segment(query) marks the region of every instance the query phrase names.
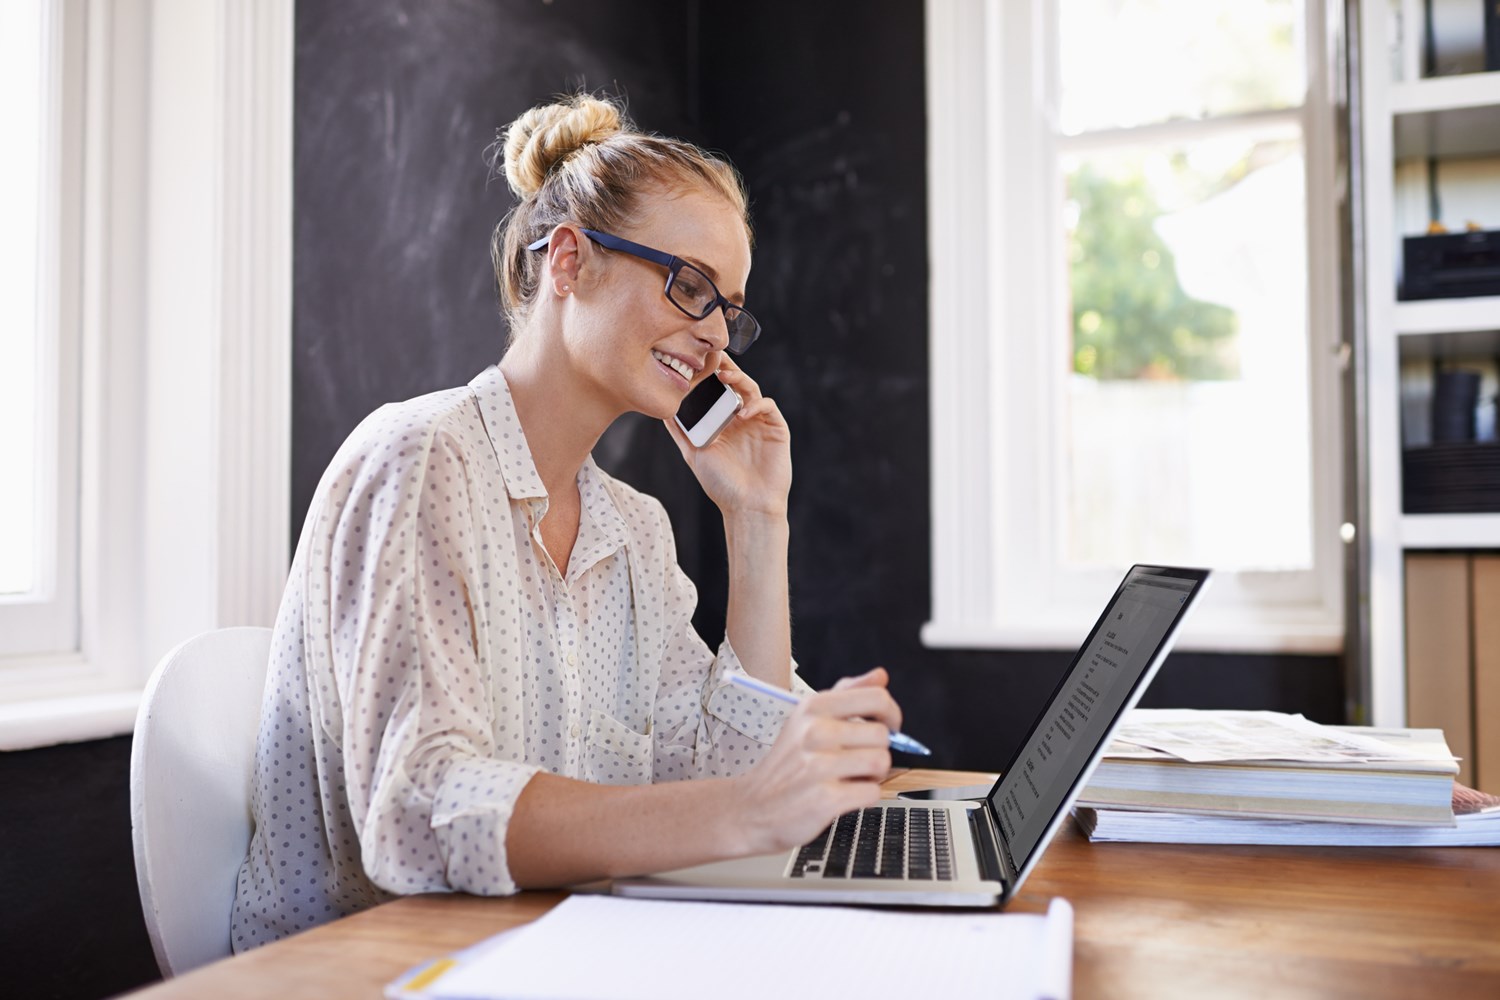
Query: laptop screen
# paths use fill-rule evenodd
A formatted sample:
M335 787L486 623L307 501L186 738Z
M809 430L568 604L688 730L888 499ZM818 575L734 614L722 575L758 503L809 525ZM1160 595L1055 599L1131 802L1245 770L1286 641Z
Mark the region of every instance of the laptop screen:
M1023 745L989 795L989 803L1006 842L1017 873L1022 871L1126 708L1135 702L1175 625L1208 574L1204 571L1138 566L1131 569L1071 665Z

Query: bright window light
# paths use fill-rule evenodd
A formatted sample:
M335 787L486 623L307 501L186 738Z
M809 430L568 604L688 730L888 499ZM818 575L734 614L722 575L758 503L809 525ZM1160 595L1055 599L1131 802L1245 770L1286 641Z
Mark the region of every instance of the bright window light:
M7 137L5 154L0 157L0 471L0 595L28 593L37 586L39 451L41 388L38 383L40 335L39 292L42 209L41 199L44 144L44 0L8 0L0 5L0 94L0 134Z
M1061 132L1068 134L1298 107L1303 103L1306 77L1301 45L1301 4L1292 0L1064 0L1060 7Z
M1327 57L1333 50L1325 6L1302 0L1064 0L959 4L927 0L934 609L922 632L924 644L954 648L1069 649L1132 562L1198 565L1215 570L1214 589L1184 630L1180 648L1229 652L1328 653L1341 649L1344 633L1341 442L1339 259L1336 107Z
M1062 224L1066 232L1068 302L1062 312L1072 339L1058 425L1065 520L1060 539L1063 565L1080 568L1129 565L1138 554L1236 572L1293 572L1313 569L1311 447L1309 400L1306 171L1300 123L1286 114L1303 102L1306 79L1298 27L1303 12L1293 0L1065 0L1060 7Z
M1068 228L1073 362L1066 389L1067 560L1074 565L1125 565L1144 548L1163 560L1206 564L1233 571L1303 571L1312 567L1304 174L1300 144L1234 137L1164 148L1136 149L1064 159L1068 212L1078 220Z

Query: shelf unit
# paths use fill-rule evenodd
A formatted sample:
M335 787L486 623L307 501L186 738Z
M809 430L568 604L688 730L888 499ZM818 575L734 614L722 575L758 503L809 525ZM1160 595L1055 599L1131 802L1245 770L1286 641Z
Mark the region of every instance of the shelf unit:
M1431 79L1393 85L1390 89L1390 112L1394 116L1395 154L1397 159L1481 155L1494 151L1495 136L1500 133L1500 71L1457 77Z
M1403 234L1396 232L1395 181L1397 161L1500 155L1500 71L1418 80L1418 40L1403 38L1399 62L1404 80L1392 80L1393 0L1362 0L1360 8L1364 162L1365 354L1368 520L1365 526L1369 573L1369 723L1396 727L1406 722L1406 690L1404 554L1411 549L1500 549L1500 514L1404 514L1402 509L1400 380L1402 358L1500 354L1500 297L1397 302L1395 263ZM1416 27L1415 4L1407 0L1400 5L1403 24Z
M1459 549L1492 548L1500 546L1500 514L1419 514L1401 516L1399 538L1403 549Z
M1395 303L1393 319L1397 335L1440 335L1462 333L1492 334L1500 321L1500 296L1459 299L1444 299L1402 302Z

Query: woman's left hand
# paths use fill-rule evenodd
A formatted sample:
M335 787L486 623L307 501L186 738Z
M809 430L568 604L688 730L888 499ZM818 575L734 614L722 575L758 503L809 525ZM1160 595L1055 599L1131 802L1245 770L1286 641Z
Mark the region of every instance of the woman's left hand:
M663 421L706 493L725 515L755 513L785 516L792 475L789 428L774 401L762 395L757 383L724 354L716 377L739 396L743 405L715 440L702 449L694 447L673 418Z

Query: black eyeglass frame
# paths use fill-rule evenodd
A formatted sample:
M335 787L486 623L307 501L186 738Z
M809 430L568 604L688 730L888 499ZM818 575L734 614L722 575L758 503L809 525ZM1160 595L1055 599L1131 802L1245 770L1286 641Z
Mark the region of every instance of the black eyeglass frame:
M694 320L701 320L717 309L723 309L729 336L727 348L730 353L741 356L756 342L763 328L751 313L725 298L712 280L702 270L686 260L608 233L580 227L581 232L606 249L623 252L665 267L668 272L664 293L668 300L685 315ZM704 281L714 294L714 299L699 313L692 312L671 294L678 276L683 269L691 270ZM527 251L544 251L550 242L550 233L528 245ZM748 320L748 332L744 329Z

